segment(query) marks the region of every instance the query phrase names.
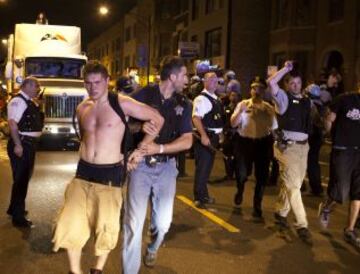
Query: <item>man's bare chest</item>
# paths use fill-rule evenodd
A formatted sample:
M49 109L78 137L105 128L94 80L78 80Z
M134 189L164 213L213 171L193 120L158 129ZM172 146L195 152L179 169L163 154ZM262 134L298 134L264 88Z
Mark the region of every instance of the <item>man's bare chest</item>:
M82 128L86 131L92 131L101 129L102 130L106 130L117 129L123 127L123 124L119 116L112 110L110 106L98 108L91 106L86 108L81 116L81 124Z

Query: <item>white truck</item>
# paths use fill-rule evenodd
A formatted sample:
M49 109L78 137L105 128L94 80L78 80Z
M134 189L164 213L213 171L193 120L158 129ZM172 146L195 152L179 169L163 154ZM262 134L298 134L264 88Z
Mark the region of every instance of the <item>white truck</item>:
M17 92L23 79L28 76L34 76L40 80L41 87L44 91L43 99L43 109L45 116L45 124L41 140L41 144L46 144L49 139L58 146L76 146L76 142L72 142L75 133L72 123L72 117L77 105L83 100L87 93L84 87L82 75L82 69L88 59L81 51L81 33L80 28L72 26L42 25L37 24L15 24L15 34L10 35L8 42L8 57L5 72L5 76L8 81L8 91L13 94Z

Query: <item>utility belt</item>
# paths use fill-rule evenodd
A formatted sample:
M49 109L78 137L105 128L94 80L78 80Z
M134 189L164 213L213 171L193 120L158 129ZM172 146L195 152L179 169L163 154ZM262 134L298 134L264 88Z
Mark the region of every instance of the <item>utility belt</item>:
M80 159L77 168L75 177L89 182L94 183L110 186L121 187L122 185L123 172L126 172L122 164L121 163L109 164L92 164Z
M290 139L284 141L288 144L286 145L290 145L297 144L304 145L308 143L308 139L300 141L294 140L288 140Z
M34 137L25 135L21 135L21 133L19 136L21 141L29 142L34 143L38 142L39 138L40 137Z
M174 158L176 156L174 155L169 155L155 154L157 155L153 155L145 156L145 162L148 167L154 167L159 163L165 163Z

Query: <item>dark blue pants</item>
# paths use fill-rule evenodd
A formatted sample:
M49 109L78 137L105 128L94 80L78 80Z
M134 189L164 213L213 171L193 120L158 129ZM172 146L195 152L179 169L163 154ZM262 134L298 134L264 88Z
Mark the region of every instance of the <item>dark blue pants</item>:
M272 141L270 136L262 138L256 139L245 138L238 135L235 142L235 162L236 166L235 171L238 193L243 196L244 187L248 177L252 172L252 166L254 165L255 169L255 173L256 183L254 195L253 200L253 206L255 210L261 211L261 205L264 191L265 187L269 174L269 166L271 157Z
M194 194L194 199L199 201L204 202L209 196L207 185L208 181L213 165L215 157L215 152L211 151L209 148L202 145L200 140L196 139L194 143L195 168ZM217 135L213 135L209 137L211 141L212 145L216 147L218 145L219 139Z
M316 195L322 194L323 190L321 183L321 170L319 162L319 157L320 151L323 141L323 136L320 130L318 128L316 131L315 129L313 134L309 136L309 149L308 156L307 171L309 180L309 184L311 188L312 193Z
M32 142L27 140L22 140L23 152L23 156L19 157L15 155L14 150L15 145L11 138L8 143L7 149L10 160L12 170L13 182L10 203L9 207L7 212L13 216L13 219L20 219L24 217L25 209L25 200L27 195L28 187L29 182L32 175L34 166L35 158L36 146L36 142Z

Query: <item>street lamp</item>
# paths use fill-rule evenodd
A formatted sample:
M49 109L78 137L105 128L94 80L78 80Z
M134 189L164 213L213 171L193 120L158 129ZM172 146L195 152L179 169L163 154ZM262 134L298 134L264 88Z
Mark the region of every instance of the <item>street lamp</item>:
M109 13L109 9L105 6L101 6L100 5L99 10L100 15L104 16L108 14Z
M5 47L7 45L8 41L7 39L2 39L2 43ZM3 0L0 0L1 1Z

